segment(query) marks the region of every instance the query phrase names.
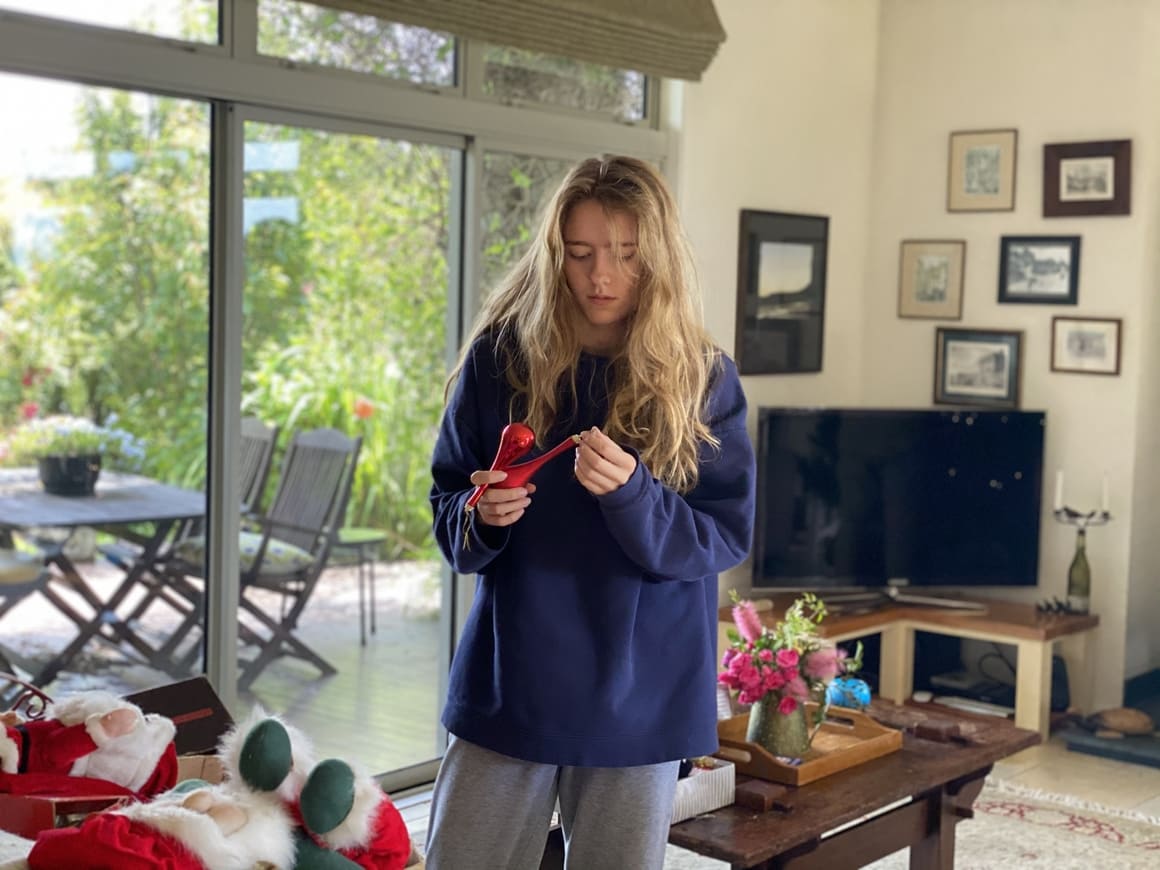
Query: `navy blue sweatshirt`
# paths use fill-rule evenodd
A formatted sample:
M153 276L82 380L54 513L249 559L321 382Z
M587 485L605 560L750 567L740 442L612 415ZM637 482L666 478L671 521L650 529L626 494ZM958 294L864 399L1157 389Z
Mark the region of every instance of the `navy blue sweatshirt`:
M710 385L709 421L721 449L701 448L699 485L683 496L656 480L641 462L625 485L611 493L594 497L574 477L571 451L547 462L535 475L536 490L522 519L500 529L465 520L464 503L472 490L469 474L491 465L503 426L509 421L510 392L487 336L474 344L448 404L434 451L432 499L435 537L454 571L477 575L476 596L453 660L443 724L454 735L500 753L533 762L569 766L633 766L709 754L717 750L716 711L717 574L743 561L750 547L754 520L755 460L746 428L746 403L734 364L725 356ZM542 441L549 448L572 433L604 424L607 408L604 382L608 360L582 353L578 369L579 407L564 410L560 424Z

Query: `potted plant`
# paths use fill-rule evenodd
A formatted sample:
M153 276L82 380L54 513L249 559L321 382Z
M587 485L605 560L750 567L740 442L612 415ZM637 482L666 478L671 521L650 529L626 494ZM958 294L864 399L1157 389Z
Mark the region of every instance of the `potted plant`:
M110 425L103 426L85 418L63 415L56 415L27 421L12 432L8 444L10 459L17 463L36 463L41 482L47 492L62 495L91 495L103 465L110 464L136 469L143 455L143 447L139 439L127 431Z

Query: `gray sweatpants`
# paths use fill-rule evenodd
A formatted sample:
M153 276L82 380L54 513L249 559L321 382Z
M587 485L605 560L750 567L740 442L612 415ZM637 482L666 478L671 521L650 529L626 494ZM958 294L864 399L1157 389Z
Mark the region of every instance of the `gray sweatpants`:
M431 802L426 861L427 870L537 870L543 854L552 814L558 801L566 848L565 870L662 870L678 770L678 761L626 768L561 767L522 761L453 737L441 764Z

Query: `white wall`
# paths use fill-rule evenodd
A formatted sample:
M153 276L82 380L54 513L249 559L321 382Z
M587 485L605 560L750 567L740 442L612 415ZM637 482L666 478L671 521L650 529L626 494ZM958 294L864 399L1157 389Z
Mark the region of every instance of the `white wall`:
M726 348L733 348L738 210L749 208L831 214L824 371L817 375L746 378L750 404L931 406L935 323L897 318L898 245L902 238L956 238L967 240L964 316L956 325L1024 330L1023 408L1046 410L1048 421L1040 586L1021 592L1026 601L1064 594L1075 532L1051 521L1052 471L1066 469L1068 503L1080 508L1097 507L1102 473L1110 475L1112 524L1089 532L1088 549L1093 571L1093 608L1102 618L1094 649L1097 706L1116 706L1124 678L1160 666L1160 644L1148 631L1160 618L1160 515L1149 508L1160 496L1160 478L1151 459L1160 447L1160 352L1156 346L1160 219L1160 103L1160 3L1142 0L883 0L864 3L853 0L718 0L728 39L702 83L685 88L679 175L682 207L708 290L710 328ZM1128 217L1046 219L1042 217L1042 146L1048 142L1133 139L1133 209ZM998 242L1002 234L1080 234L1083 239L1078 307L997 304ZM1019 130L1015 211L952 214L945 211L948 132L1001 126ZM1053 314L1124 318L1122 374L1113 378L1049 372L1050 322ZM748 585L749 565L726 577L722 587Z
M849 404L858 399L862 312L875 90L878 2L817 3L812 0L718 0L717 8L729 37L701 82L685 86L677 179L683 217L697 257L705 292L706 321L715 338L731 355L734 349L739 211L743 208L830 215L823 372L817 375L745 378L752 430L758 405ZM721 579L723 603L727 588L748 586L751 568L747 563Z

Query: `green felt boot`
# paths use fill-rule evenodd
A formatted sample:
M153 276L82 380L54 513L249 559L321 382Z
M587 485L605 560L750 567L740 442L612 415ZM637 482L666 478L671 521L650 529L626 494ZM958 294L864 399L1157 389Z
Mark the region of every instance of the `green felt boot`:
M354 773L347 763L338 759L328 759L316 765L309 775L303 787L300 798L300 807L303 820L308 830L317 835L324 835L338 827L349 815L354 804Z
M253 728L243 742L238 763L239 773L244 782L257 791L268 792L276 790L289 774L292 767L292 750L289 735L281 723L273 719L265 719Z

